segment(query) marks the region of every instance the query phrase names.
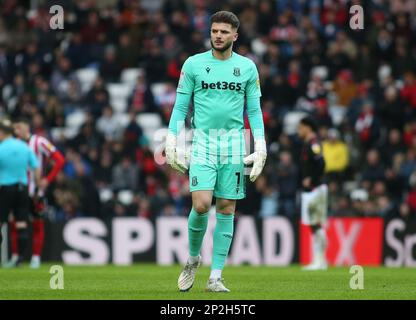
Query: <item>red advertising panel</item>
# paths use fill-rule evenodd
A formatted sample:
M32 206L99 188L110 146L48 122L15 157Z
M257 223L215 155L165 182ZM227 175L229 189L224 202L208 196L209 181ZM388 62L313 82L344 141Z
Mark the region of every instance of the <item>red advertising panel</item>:
M382 262L383 236L383 219L379 218L329 218L326 227L326 231L328 242L326 256L329 264L338 266L343 265L352 265L356 264L363 265L380 265ZM312 254L312 243L311 232L309 227L301 223L300 228L300 264L307 264L311 262Z

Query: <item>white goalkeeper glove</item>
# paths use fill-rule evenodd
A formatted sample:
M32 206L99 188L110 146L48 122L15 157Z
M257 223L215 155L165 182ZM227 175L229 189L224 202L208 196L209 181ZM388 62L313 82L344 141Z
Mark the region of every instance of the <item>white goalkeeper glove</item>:
M244 164L248 165L253 164L253 167L250 174L250 182L254 182L261 173L265 164L265 163L267 156L266 141L263 139L258 139L260 140L255 140L254 153L251 154L243 159Z
M166 138L166 144L165 151L168 164L174 169L184 174L187 169L188 171L188 166L189 154L184 150L179 149L177 146L177 137L173 133L169 132Z

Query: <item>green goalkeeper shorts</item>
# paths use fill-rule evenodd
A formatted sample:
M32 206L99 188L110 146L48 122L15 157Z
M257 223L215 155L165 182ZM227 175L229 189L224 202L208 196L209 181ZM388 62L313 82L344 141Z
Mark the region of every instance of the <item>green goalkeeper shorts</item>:
M243 155L230 155L224 156L203 154L205 155L198 155L192 154L189 169L189 178L190 192L206 190L212 190L213 194L216 198L231 199L235 200L245 198L245 181Z

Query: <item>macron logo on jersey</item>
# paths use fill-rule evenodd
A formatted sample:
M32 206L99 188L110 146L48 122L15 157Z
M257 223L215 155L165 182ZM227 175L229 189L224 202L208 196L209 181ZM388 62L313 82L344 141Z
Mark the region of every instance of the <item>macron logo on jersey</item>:
M206 81L201 81L201 87L206 90L208 89L227 90L233 90L240 91L242 88L242 83L236 82L231 82L221 81L210 83L204 82Z

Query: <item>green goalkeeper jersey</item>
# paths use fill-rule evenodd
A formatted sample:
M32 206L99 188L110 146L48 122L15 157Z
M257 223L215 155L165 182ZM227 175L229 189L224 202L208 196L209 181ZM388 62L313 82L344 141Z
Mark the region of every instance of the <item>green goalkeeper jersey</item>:
M243 134L244 124L243 113L246 99L259 98L261 94L259 78L257 69L253 61L234 52L227 60L220 60L214 57L212 51L209 51L189 57L183 65L177 91L181 93L193 95L194 113L192 119L192 125L194 129L193 148L205 153L227 155L245 154L245 147Z

